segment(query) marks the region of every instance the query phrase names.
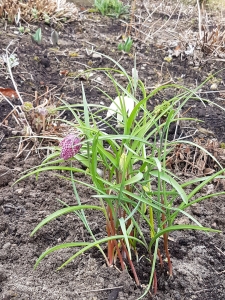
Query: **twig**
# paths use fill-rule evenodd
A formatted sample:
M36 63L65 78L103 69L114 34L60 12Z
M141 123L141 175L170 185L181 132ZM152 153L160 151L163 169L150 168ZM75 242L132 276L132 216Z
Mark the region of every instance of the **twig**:
M95 292L104 291L118 289L123 288L123 286L117 286L119 287L106 288L91 290L78 291L80 292L78 293L84 293Z
M170 16L167 20L158 30L154 31L154 35L164 27L165 27L168 22L169 22L177 8L179 4L178 2L177 4L172 12Z
M0 144L5 136L5 134L2 134L0 138Z
M216 249L225 256L225 253L220 249L216 246L215 247Z
M215 272L219 275L225 273L225 270L224 270L220 272Z
M202 17L200 4L199 0L197 0L198 13L198 17L199 31L199 36L201 41L203 37L202 29L201 31L202 25Z
M8 53L8 49L14 41L11 41L8 46L7 45L6 51L7 65L8 69L12 82L17 94L19 99L21 102L22 105L23 103L23 101L19 92L13 76L10 63L9 60Z
M126 34L124 35L129 36L131 35L131 25L134 24L134 20L135 18L134 14L136 7L136 0L133 0L131 6L130 20L130 24L129 22L126 32Z
M4 118L4 119L0 124L2 125L5 121L13 112L15 110L19 116L19 113L16 106L15 108L12 103L0 92L0 96L1 94L6 101L7 101L10 106L12 106L13 110L8 114L6 118ZM20 123L17 119L16 117L15 119L18 125L19 124L20 126Z
M173 141L174 140L176 139L178 127L180 122L179 123L180 117L180 111L179 111L177 116L177 120L175 129Z
M194 291L194 294L203 293L201 292L211 291L213 289L200 289L202 290Z

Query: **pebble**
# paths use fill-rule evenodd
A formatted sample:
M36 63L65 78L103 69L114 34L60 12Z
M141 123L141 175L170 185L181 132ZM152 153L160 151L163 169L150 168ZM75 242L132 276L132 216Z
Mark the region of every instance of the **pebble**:
M92 56L94 58L98 58L102 59L102 55L97 53L93 53Z
M3 267L0 266L0 282L2 282L7 279L7 276L5 271Z
M203 255L207 254L207 250L205 246L204 245L202 246L194 246L191 251L193 253L199 255L199 254Z
M119 290L121 289L113 289L108 296L107 300L116 300L119 294Z
M10 300L17 296L15 292L10 290L8 291L6 291L2 296L2 300Z
M0 165L0 186L2 186L8 183L10 180L12 176L11 171L12 170L7 167L2 165Z
M8 258L7 250L6 252L3 248L3 250L0 250L0 260L4 260Z
M211 226L213 229L217 229L217 223L215 222L214 223L213 222Z
M5 208L4 209L4 213L6 214L10 214L12 210L10 209L12 208L7 207Z
M214 83L210 86L210 90L217 90L218 89L218 85L215 83Z
M20 189L16 189L15 191L17 194L22 195L24 191L24 188L18 188Z
M188 217L184 216L183 216L179 218L178 217L175 221L175 224L180 225L185 224L189 224L190 223L190 219Z
M3 232L6 228L6 223L1 221L0 224L0 232Z
M11 244L12 243L8 242L4 244L2 248L3 249L7 249L11 247Z

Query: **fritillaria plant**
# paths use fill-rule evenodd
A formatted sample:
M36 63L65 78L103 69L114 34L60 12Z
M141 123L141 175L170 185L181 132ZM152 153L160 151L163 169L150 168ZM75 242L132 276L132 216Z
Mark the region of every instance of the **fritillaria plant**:
M163 237L165 254L168 262L168 274L172 276L172 265L170 259L168 240L169 233L175 230L192 229L211 231L203 226L184 210L190 206L212 196L196 196L199 191L212 180L223 173L223 169L212 175L191 180L182 184L167 168L166 162L169 153L173 151L178 143L188 143L194 145L191 141L179 140L169 141L168 136L170 125L177 122L179 113L182 107L189 99L193 98L197 90L191 91L184 89L182 93L165 102L155 111L150 111L147 106L149 99L165 88L178 88L174 85L170 85L158 87L147 96L143 82L138 79L137 72L134 67L131 77L115 60L110 59L118 68L118 72L127 78L128 86L124 87L111 76L114 69L103 69L104 73L112 80L117 96L114 100L103 91L112 103L109 107L98 105L88 105L83 87L82 85L83 99L82 105L69 106L64 101L65 107L72 112L75 122L67 122L78 134L69 134L59 142L59 148L38 167L22 177L21 179L31 175L50 170L62 170L70 172L70 177L65 177L71 180L77 202L77 206L69 206L61 200L65 207L45 218L32 232L32 236L44 225L61 215L73 212L81 219L87 231L90 235L91 240L83 242L77 241L52 247L44 252L38 259L35 266L39 264L42 259L52 252L66 247L81 247L78 251L59 267L59 269L66 265L79 255L96 246L104 256L108 266L119 263L122 269L130 267L137 285L141 285L133 262L135 258L139 262L138 256L139 244L147 250L145 254L149 261L149 283L142 297L148 292L153 284L155 293L157 288L157 281L155 269L157 255L163 267L163 259L158 247L159 237ZM96 210L103 214L106 226L106 236L97 240L90 227L85 213L87 209ZM93 190L93 201L99 205L83 205L76 187L76 182ZM190 218L192 224L184 225L176 225L175 220L179 214L184 214ZM187 195L185 188L193 186L193 182L199 184ZM77 112L82 107L84 111L83 120ZM107 242L107 256L101 246ZM64 160L71 161L71 166L61 164ZM148 228L149 235L144 234L143 227ZM116 125L109 120L115 115ZM140 100L136 98L137 90L141 95ZM77 172L83 174L82 179L76 176ZM92 107L100 110L93 113ZM86 177L90 178L92 183L87 182ZM102 119L102 111L106 112Z

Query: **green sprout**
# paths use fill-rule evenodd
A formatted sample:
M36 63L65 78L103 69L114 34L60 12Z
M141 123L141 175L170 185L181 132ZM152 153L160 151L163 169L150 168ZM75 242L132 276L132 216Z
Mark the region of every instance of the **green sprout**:
M133 44L133 41L129 35L124 43L120 43L118 46L118 48L121 52L122 51L129 53Z
M223 142L221 142L220 147L220 148L225 149L225 143Z
M50 24L50 20L51 20L50 16L46 13L43 14L44 21L46 24Z
M24 26L20 26L18 29L20 33L24 33L25 29L25 27Z
M42 37L41 28L38 28L34 35L31 36L34 42L38 43L36 44L41 44Z
M153 111L153 114L157 116L161 114L163 113L161 112L166 112L164 116L162 117L165 117L169 115L169 111L168 110L170 107L171 106L170 101L165 100L162 102L163 103L156 106L155 107Z
M32 16L36 19L38 19L38 10L36 8L32 8Z
M34 109L33 104L30 102L24 102L22 106L22 110L25 112L29 112Z

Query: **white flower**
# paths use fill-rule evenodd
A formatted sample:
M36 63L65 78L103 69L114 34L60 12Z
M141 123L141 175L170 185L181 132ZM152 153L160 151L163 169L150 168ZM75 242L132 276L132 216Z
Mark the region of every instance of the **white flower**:
M114 100L109 107L106 118L110 117L116 113L117 113L117 121L118 123L122 123L123 121L123 110L124 108L126 112L128 117L129 117L134 108L135 104L134 100L131 98L127 96L117 96Z

